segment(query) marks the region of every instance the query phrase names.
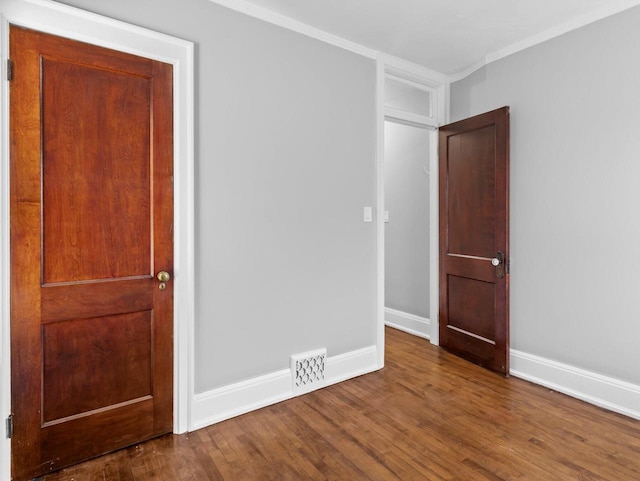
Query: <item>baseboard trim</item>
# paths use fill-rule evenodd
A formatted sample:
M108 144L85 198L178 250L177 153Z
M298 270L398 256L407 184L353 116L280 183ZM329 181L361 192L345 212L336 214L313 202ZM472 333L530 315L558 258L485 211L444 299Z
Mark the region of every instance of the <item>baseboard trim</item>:
M366 374L380 369L378 362L378 351L376 346L369 347L346 353L328 358L326 369L326 385L334 384Z
M192 429L195 430L295 397L292 388L292 377L290 368L211 390L194 396L193 409L193 422ZM326 363L325 382L320 388L378 370L377 348L372 346L328 358Z
M431 327L430 319L425 318L390 308L385 308L385 325L425 339L430 339Z
M603 408L640 420L640 386L578 368L548 359L511 349L510 356L511 367L510 373L514 376L549 388Z

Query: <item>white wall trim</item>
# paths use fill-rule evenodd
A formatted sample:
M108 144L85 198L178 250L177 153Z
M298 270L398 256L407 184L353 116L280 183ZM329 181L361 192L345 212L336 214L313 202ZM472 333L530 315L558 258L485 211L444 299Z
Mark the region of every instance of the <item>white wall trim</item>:
M174 251L175 308L174 313L174 432L185 432L188 428L193 392L193 381L194 269L194 79L193 43L47 0L3 0L0 6L1 61L3 74L8 56L9 23L162 61L173 65L174 73L174 172L175 200L174 221L176 225ZM0 291L2 322L0 331L1 363L0 396L0 419L9 413L11 399L10 364L9 268L10 264L9 243L9 158L8 131L9 108L8 82L3 80L0 84L2 101L0 123L1 156L0 207L1 216L0 231ZM3 434L0 438L0 479L10 479L10 443Z
M413 125L420 127L427 127L437 129L438 127L438 122L433 118L418 114L416 114L402 110L389 107L384 107L384 115L385 119L402 123Z
M440 237L439 234L439 154L438 149L439 135L437 129L429 133L430 159L429 192L430 196L429 203L429 257L430 269L429 288L430 320L432 320L431 325L430 340L432 344L439 345L439 260ZM443 120L448 121L448 94L449 86L447 83L442 90L443 96L446 100L444 111L441 113Z
M622 0L609 2L603 7L540 33L488 54L463 70L450 76L450 82L461 80L480 68L493 62L549 40L608 17L616 14L640 4L640 0Z
M376 60L376 103L375 107L376 143L376 302L375 306L376 314L376 343L378 355L378 365L380 369L384 367L385 339L384 323L385 283L385 225L384 221L385 201L385 186L384 133L385 109L384 105L385 75L385 64L381 55Z
M445 84L449 82L449 77L446 75L431 69L388 54L381 53L385 64L385 70L388 74L413 81L420 84L428 86L432 88L438 88L441 84Z
M215 3L247 15L324 42L371 59L376 59L378 54L376 50L368 48L356 43L306 24L244 0L209 0Z
M487 61L486 57L478 60L461 71L451 75L449 78L451 83L461 80L472 74L474 72L487 65Z
M511 375L549 388L606 409L640 420L640 386L602 375L538 356L511 349L510 353Z
M193 423L191 431L203 428L210 425L292 398L293 394L291 384L291 372L289 368L279 371L198 394L194 396Z
M377 345L368 347L348 352L343 354L330 357L327 359L326 372L326 385L335 384L341 382L366 374L379 370L377 365L378 353Z
M0 171L0 298L1 305L0 346L0 421L4 420L11 412L11 387L10 318L10 224L9 220L10 206L9 198L10 192L9 165L9 111L8 107L9 95L8 82L6 82L8 50L8 21L3 15L0 19L0 44L1 50L0 61L1 67L0 90L1 94L0 109L1 115L0 122L1 126L0 131L1 152ZM4 433L0 432L0 479L11 480L11 441L5 437Z
M191 430L199 429L294 397L292 386L292 373L290 368L236 383L195 395L194 404L194 422ZM325 370L326 382L320 389L336 383L378 370L378 355L376 345L328 358Z
M430 339L431 331L431 323L430 319L422 317L391 308L385 308L385 324L390 327L394 328L425 339Z

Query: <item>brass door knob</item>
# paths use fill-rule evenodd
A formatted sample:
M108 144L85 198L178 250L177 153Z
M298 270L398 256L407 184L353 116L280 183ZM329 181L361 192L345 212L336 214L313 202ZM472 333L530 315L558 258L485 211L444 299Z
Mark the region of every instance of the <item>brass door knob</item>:
M165 271L160 271L157 275L157 279L161 282L165 282L169 281L171 277L169 273Z

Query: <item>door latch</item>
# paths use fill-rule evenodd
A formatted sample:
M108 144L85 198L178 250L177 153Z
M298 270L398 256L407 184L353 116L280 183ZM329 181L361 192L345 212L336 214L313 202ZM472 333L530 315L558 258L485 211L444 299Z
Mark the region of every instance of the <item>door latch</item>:
M11 414L7 417L6 422L6 435L7 439L11 439L13 434L13 414Z
M491 261L492 265L496 268L496 277L499 279L505 278L506 270L504 255L503 251L498 251L495 256Z

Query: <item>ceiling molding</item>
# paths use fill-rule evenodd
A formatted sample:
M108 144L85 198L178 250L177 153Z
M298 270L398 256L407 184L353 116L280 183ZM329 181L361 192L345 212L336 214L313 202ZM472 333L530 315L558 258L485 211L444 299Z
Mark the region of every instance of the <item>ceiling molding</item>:
M616 14L633 7L640 5L640 0L622 0L617 2L612 2L607 6L579 17L563 24L527 38L511 45L488 54L463 70L450 76L450 81L453 82L463 79L484 66L533 46L537 45L595 22Z
M461 71L455 74L450 75L450 82L452 83L465 78L486 65L487 65L487 57L480 59L472 64L468 67Z
M362 45L330 33L255 4L246 0L208 0L216 4L321 41L371 59L377 59L379 55L383 56L385 65L391 69L401 71L421 77L431 79L437 83L447 84L462 80L476 71L491 63L600 20L616 14L633 7L640 5L640 0L626 0L612 1L606 6L555 27L512 44L504 48L491 52L459 72L450 75L446 75L428 68Z
M364 46L290 18L254 4L245 0L209 0L212 2L236 11L267 22L307 36L360 55L375 60L378 56L378 51Z

